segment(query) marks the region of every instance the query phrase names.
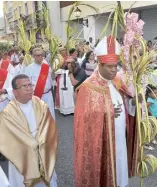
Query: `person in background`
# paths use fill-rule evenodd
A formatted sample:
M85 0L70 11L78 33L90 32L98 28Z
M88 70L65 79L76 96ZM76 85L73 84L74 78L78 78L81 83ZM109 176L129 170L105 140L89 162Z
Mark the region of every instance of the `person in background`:
M7 52L3 52L2 55L2 57L0 63L0 68L7 70L10 74L14 75L14 73L15 69L11 63L10 58L9 60L8 53Z
M11 56L11 60L12 64L14 67L19 64L19 57L20 53L19 55L19 50L16 46L14 49L14 52Z
M85 58L81 66L81 69L82 67L85 71L87 75L88 76L89 76L93 73L97 66L97 61L95 60L95 56L93 51L90 51L86 53Z
M48 64L43 62L43 50L40 48L34 48L32 52L33 52L34 62L28 66L27 67L25 73L31 79L32 83L35 87L34 88L34 95L38 97L46 103L48 104L49 108L50 111L53 118L54 119L55 119L54 104L52 93L53 84L52 77L52 71L49 65Z
M69 57L75 59L76 61L78 54L78 53L76 49L75 48L71 48L69 51Z
M149 115L154 117L157 118L157 87L150 85L148 85L147 88L146 92L147 104ZM156 145L157 145L157 143L156 138L149 144L145 144L145 148L149 150L154 150L154 147L150 145L152 144L153 146L153 144Z
M74 87L74 92L76 88L83 82L84 82L87 77L87 76L84 69L80 68L79 64L77 63L75 59L74 59L68 58L70 59L67 59L69 74L70 79L72 84Z
M77 60L80 66L80 68L85 58L85 55L83 51L79 49L78 48L78 53Z
M85 55L89 50L90 52L89 43L89 42L86 42L85 46L84 44L84 51Z
M147 49L149 52L153 49L152 42L150 39L147 43Z
M23 64L24 56L20 56L19 59L19 64L15 67L15 71L14 76L21 74L23 74L25 71L25 65Z
M89 49L93 51L94 49L94 45L93 38L91 36L89 39Z

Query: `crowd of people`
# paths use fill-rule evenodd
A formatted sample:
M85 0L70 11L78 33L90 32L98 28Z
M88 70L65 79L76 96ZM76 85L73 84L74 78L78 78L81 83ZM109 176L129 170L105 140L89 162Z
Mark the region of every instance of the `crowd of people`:
M11 51L5 51L1 53L0 70L0 133L1 131L0 145L1 161L6 157L9 161L9 181L11 187L53 187L57 186L57 179L55 171L55 165L58 140L58 135L56 126L55 109L59 110L61 114L65 115L74 114L74 155L75 187L91 186L96 187L126 187L128 184L128 178L136 175L138 155L137 151L138 147L135 114L136 116L136 106L134 89L130 82L128 86L125 81L125 67L119 62L119 52L122 45L113 37L106 37L94 44L91 36L88 41L82 41L68 51L66 47L60 46L59 51L63 61L54 60L58 68L54 71L51 61L51 54L44 52L43 47L36 47L31 50L32 61L27 67L24 62L25 52L20 50L16 47ZM150 115L157 117L157 87L148 84L148 89L146 93L148 109ZM149 41L147 46L149 51L153 49ZM0 167L0 178L5 178ZM146 145L146 148L152 149L150 145ZM121 81L119 86L115 80ZM151 63L155 64L156 58ZM157 144L156 139L152 143ZM110 46L107 41L110 41Z

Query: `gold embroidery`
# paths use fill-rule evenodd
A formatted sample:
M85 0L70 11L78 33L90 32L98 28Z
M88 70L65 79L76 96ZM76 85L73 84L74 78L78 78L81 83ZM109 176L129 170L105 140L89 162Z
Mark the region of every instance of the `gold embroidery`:
M116 187L115 180L115 171L114 173L115 169L114 159L113 152L114 152L113 147L112 132L112 127L111 114L109 110L109 106L108 99L105 98L107 98L105 94L104 93L104 98L106 105L107 115L107 119L108 123L107 121L109 132L109 145L111 153L111 166L113 179L114 185L113 183L114 187Z

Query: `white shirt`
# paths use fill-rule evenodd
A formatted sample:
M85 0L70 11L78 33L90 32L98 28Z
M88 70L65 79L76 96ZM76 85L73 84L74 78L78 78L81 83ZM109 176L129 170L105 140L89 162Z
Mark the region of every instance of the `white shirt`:
M9 181L8 180L6 176L1 167L0 165L0 186L3 187L10 187Z
M33 137L35 137L37 131L37 127L36 122L34 110L32 104L32 100L31 100L26 104L19 103L21 109L24 114L24 115L27 120L29 126L30 132L31 132Z
M20 65L22 64L18 64L15 68L14 74L14 78L16 75L23 74L25 73L26 66L24 64Z

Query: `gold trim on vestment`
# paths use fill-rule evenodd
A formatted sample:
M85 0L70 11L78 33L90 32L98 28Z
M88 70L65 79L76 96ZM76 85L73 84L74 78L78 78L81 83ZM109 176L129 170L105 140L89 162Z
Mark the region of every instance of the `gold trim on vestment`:
M107 120L109 132L109 144L111 145L109 145L111 153L111 157L112 167L111 165L112 171L113 180L114 184L113 183L114 187L116 187L115 169L116 168L114 160L114 153L113 146L112 131L112 127L111 114L109 110L110 110L109 105L108 99L105 98L107 98L106 95L108 93L107 89L100 87L93 86L93 85L87 82L83 82L81 86L87 86L87 87L96 91L103 94L104 96L104 98L106 106L105 106L107 113Z
M56 127L55 122L53 119L46 103L45 103L38 98L33 96L32 100L32 104L34 109L37 127L37 132L35 138L32 135L29 129L28 123L25 117L20 108L19 104L16 100L12 100L0 114L0 130L1 134L0 145L0 152L16 167L20 174L24 175L24 181L25 187L34 187L33 184L42 179L48 187L54 171L55 164L56 158L58 133Z

